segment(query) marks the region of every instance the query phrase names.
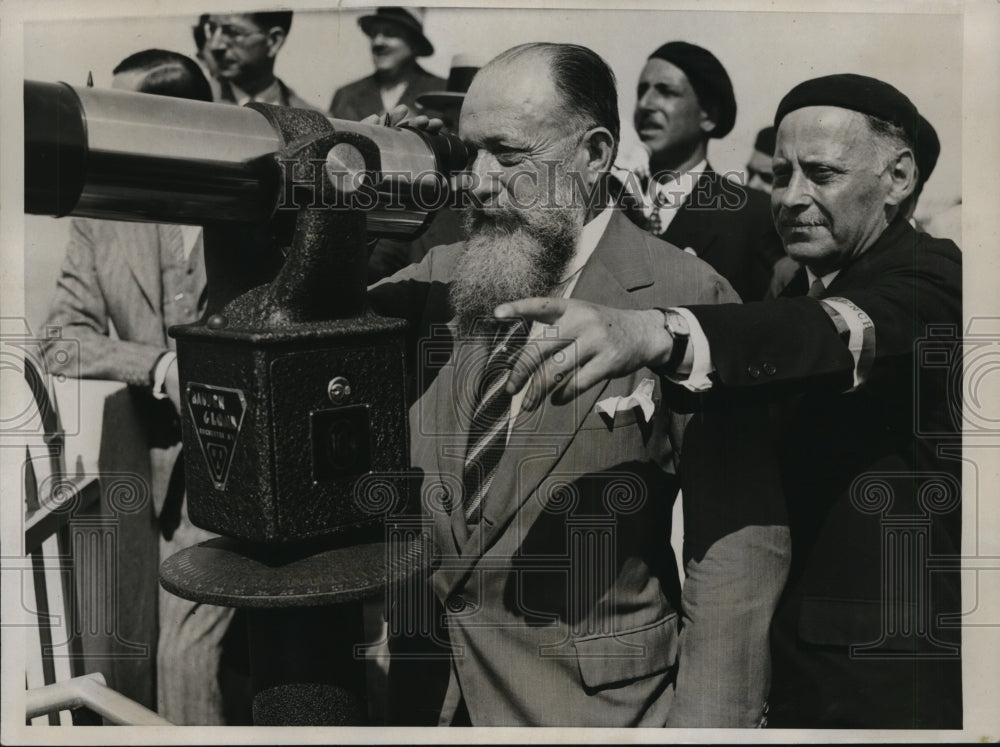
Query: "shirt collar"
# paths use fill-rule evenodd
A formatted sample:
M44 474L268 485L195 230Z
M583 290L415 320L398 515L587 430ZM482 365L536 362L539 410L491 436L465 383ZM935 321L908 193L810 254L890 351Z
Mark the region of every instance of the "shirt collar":
M651 197L658 194L661 205L667 207L679 207L691 193L702 174L708 170L707 159L703 159L689 170L666 182L651 182Z
M839 273L840 269L835 270L823 276L819 277L807 267L805 267L810 288L818 277L822 282L825 288L828 288Z
M279 105L283 104L281 87L277 78L275 78L271 85L256 94L252 96L244 91L234 84L230 84L232 88L233 95L236 103L242 106L251 101L254 101L268 104Z

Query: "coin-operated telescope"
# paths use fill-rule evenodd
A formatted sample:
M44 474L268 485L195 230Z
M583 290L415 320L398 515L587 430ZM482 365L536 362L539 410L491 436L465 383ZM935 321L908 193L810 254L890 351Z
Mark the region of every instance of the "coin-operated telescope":
M448 174L465 167L469 154L457 138L414 130L331 120L318 113L256 103L241 108L151 95L25 82L25 212L204 225L209 311L200 323L175 328L182 399L181 416L190 519L222 536L165 560L160 581L171 592L197 601L249 609L255 724L353 724L365 722L363 674L354 646L362 640L359 601L420 564L420 537L386 539L386 518L404 507L359 499L358 480L369 474L385 475L387 493L405 498L409 457L404 369L404 321L376 316L365 303L369 237L407 238L417 235L448 200Z

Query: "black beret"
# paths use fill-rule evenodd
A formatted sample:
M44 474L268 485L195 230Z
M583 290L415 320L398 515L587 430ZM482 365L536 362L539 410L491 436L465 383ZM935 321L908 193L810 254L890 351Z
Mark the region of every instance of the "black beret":
M754 149L769 156L773 156L776 142L776 128L773 126L769 126L760 130L757 135L755 140Z
M940 141L934 128L927 119L921 115L916 139L914 144L915 152L915 160L919 173L919 182L924 184L931 175L936 165L940 152Z
M933 170L940 152L940 142L934 129L927 120L920 115L915 105L899 90L887 83L871 77L854 74L837 74L811 79L799 84L786 94L777 107L774 124L776 128L789 112L809 106L832 106L851 110L872 116L898 126L904 131L914 148L914 155L921 183L927 180Z
M658 58L671 63L683 71L695 92L702 107L713 112L714 129L709 137L722 138L732 130L736 118L737 106L731 81L724 67L712 53L702 47L681 41L675 41L663 45L650 55L649 59Z

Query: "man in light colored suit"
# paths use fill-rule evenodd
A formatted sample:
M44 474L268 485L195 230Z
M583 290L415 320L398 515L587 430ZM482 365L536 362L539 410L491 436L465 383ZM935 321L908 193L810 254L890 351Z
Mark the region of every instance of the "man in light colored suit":
M45 357L51 370L88 378L116 380L129 384L148 427L152 502L157 524L160 560L214 535L193 526L187 517L182 464L179 417L180 400L174 340L166 334L170 326L198 321L204 311L206 282L201 227L84 219L71 220L70 239L46 326L61 328L61 338L50 341ZM189 602L163 591L154 576L137 579L126 600L130 608L158 604L159 634L157 649L157 710L175 724L221 724L229 720L246 721L237 703L227 715L219 679L223 641L232 624L234 610ZM128 57L114 71L113 88L211 101L211 90L195 61L182 55L161 50L148 50ZM77 341L78 345L63 345L58 339Z
M582 46L538 43L509 49L480 70L468 91L461 117L462 138L475 148L467 242L432 249L424 260L371 287L369 297L377 312L410 320L416 375L411 413L412 461L423 473L423 516L434 545L435 563L423 605L390 598L390 630L396 632L389 675L395 722L462 725L659 726L756 726L761 720L768 683L768 625L785 577L790 552L782 498L757 411L741 407L686 416L663 401L659 369L669 362L649 356L653 344L671 335L664 309L696 299L712 304L738 300L727 282L706 264L640 230L609 204L606 182L619 140L616 85L606 62ZM685 572L683 593L670 544L671 508L681 487L685 504ZM512 385L540 355L562 386L545 398L534 385ZM510 318L510 303L527 297L534 324L523 325ZM571 302L584 321L564 324L560 314Z

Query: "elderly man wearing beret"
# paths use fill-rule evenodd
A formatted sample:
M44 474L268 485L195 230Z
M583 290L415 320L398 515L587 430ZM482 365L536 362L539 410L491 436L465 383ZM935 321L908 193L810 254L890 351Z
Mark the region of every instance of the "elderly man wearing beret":
M961 252L953 242L916 232L907 221L907 207L918 185L918 169L935 147L913 102L892 86L867 76L840 74L807 81L790 90L778 106L772 213L788 253L804 266L779 299L740 305L693 306L666 310L672 377L680 385L665 398L695 392L704 409L745 396L771 401L775 415L777 457L787 499L792 537L792 568L771 627L773 665L769 725L812 728L962 728L959 561L961 522ZM545 366L528 368L542 387L568 397L602 371L600 366L557 384ZM558 309L563 328L590 310L569 304ZM511 313L529 317L546 303L531 300L514 304ZM650 338L639 359L666 355L660 338ZM585 337L580 337L578 356L589 355ZM520 386L526 373L517 371L509 386Z
M638 81L634 127L649 152L649 181L642 185L644 225L655 235L702 258L728 280L744 301L761 299L766 291L774 263L783 255L769 215L767 197L715 172L707 161L709 140L724 137L733 129L737 108L733 87L724 67L711 52L690 43L675 41L663 45L649 57Z

